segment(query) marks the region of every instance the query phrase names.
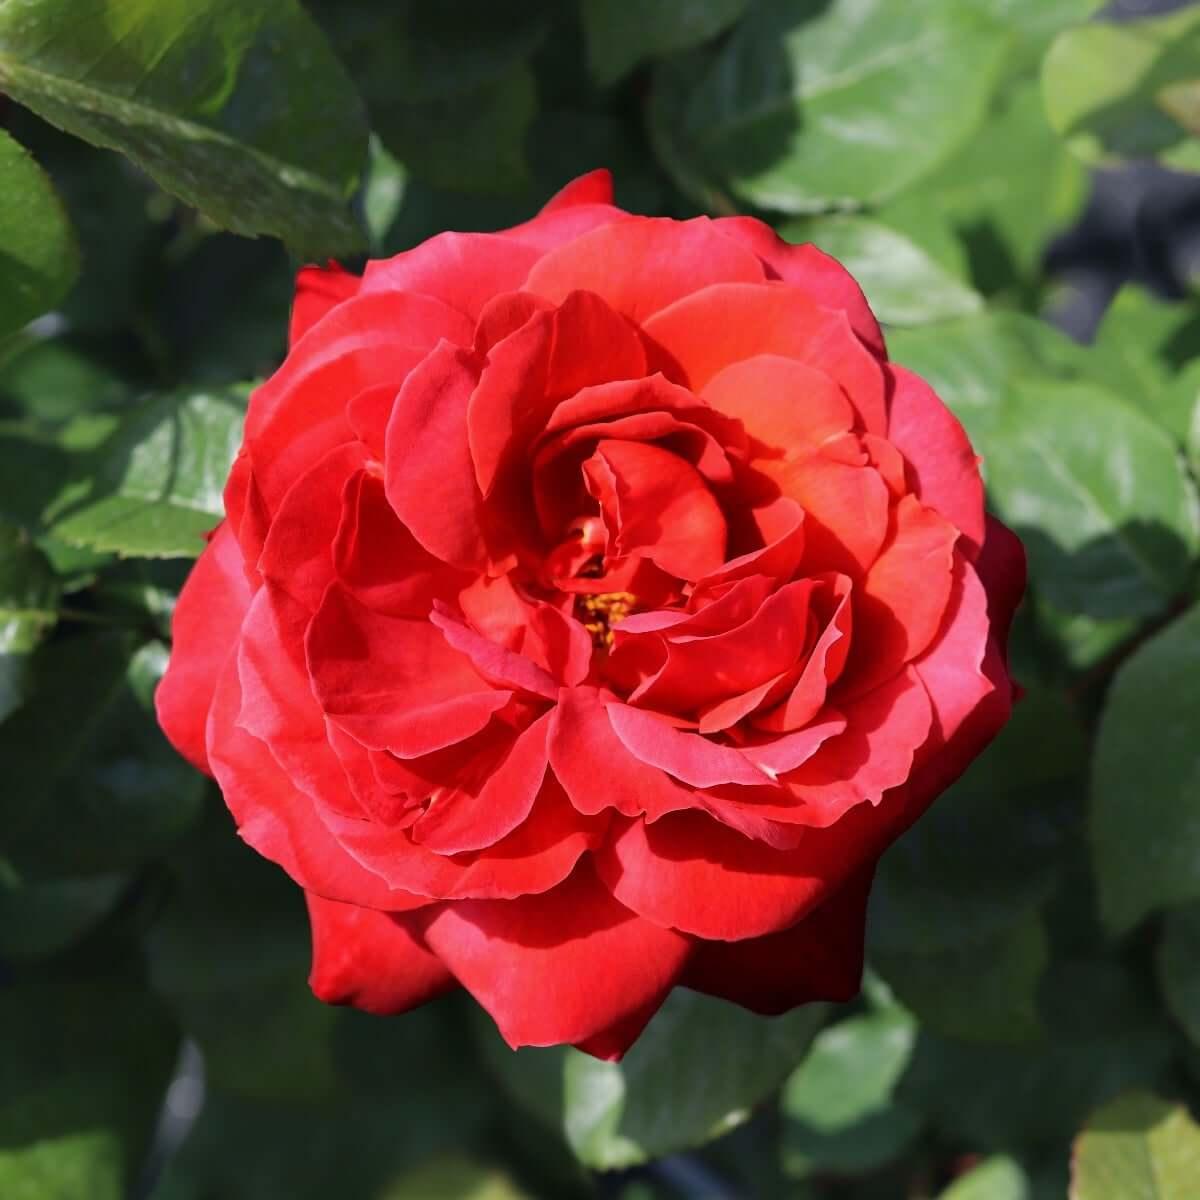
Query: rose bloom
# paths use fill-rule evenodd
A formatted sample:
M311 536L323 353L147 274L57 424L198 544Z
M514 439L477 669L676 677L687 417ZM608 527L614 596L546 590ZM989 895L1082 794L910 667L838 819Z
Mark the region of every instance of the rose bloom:
M1013 701L1003 647L1025 580L1020 543L985 513L977 460L959 423L923 381L887 360L880 330L853 278L814 246L786 244L754 218L676 220L635 217L614 206L607 171L571 182L532 221L498 234L443 234L354 276L335 267L300 273L287 361L250 399L243 444L225 490L227 515L193 570L174 613L174 650L156 699L163 728L182 753L217 779L243 839L304 888L313 929L312 989L323 1000L394 1014L461 984L488 1011L511 1046L571 1043L596 1056L619 1057L677 984L769 1014L815 999L847 1000L860 986L867 894L877 859L1001 728Z

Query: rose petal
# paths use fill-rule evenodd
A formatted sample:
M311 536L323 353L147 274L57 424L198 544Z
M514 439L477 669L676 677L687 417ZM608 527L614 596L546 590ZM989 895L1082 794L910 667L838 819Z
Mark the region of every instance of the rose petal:
M594 454L583 467L589 490L598 499L609 531L613 556L636 555L647 558L669 574L684 580L695 580L714 570L725 560L726 524L720 508L700 473L681 458L655 445L605 439L598 443Z
M207 725L208 754L213 773L236 822L240 836L260 854L281 866L299 885L328 898L371 907L397 911L427 903L426 899L388 885L380 876L350 856L317 815L312 800L294 786L263 743L235 724L242 704L235 657L231 654L220 677Z
M960 422L922 379L901 367L888 365L887 372L891 386L888 438L906 458L912 469L916 495L927 505L935 509L960 530L969 548L970 558L976 556L984 538L984 497L978 459Z
M396 291L431 296L473 320L496 294L516 291L522 284L539 256L537 251L513 239L496 234L448 232L435 235L413 248L386 260L371 260L363 275L362 292Z
M437 603L429 617L430 623L440 631L449 645L469 658L481 676L497 687L519 690L548 699L553 699L557 693L558 685L550 673L528 658L490 640L471 629L460 620L443 604Z
M639 819L629 820L595 857L598 873L617 900L657 925L709 939L735 941L787 929L819 903L829 889L836 860L827 864L815 848L822 835L814 834L791 850L777 850L721 826L708 813L672 813L651 824Z
M471 901L441 906L424 919L424 935L429 945L494 1019L511 1047L587 1042L630 1016L660 1004L678 977L691 949L687 938L643 920L612 899L585 866L552 892L504 902Z
M316 997L325 1003L350 1006L379 1015L397 1014L418 1006L457 986L457 981L436 956L429 951L410 929L407 921L395 914L328 900L309 892L305 894L312 931L313 961L308 983Z
M675 729L658 716L624 704L612 702L606 705L609 720L618 738L635 757L649 766L658 767L685 783L703 788L732 783L754 786L771 784L771 776L751 763L738 749L717 744L701 736Z
M884 380L880 364L856 336L843 312L823 308L800 290L783 283L721 283L695 291L647 318L642 330L666 356L669 377L688 384L693 391L702 392L709 381L728 365L763 354L779 355L805 362L831 377L844 390L868 430L886 435L887 423Z
M289 328L289 345L295 345L306 332L337 305L357 294L360 283L360 277L344 269L332 259L324 266L304 266L297 274Z
M582 289L600 295L612 308L638 322L708 284L737 282L756 283L766 278L759 258L717 232L711 220L702 217L682 222L664 218L636 218L597 229L550 252L532 268L523 289L560 304L571 292Z
M468 319L434 298L407 293L380 292L356 295L333 310L296 346L273 376L252 394L245 425L246 446L253 459L255 479L270 512L298 476L332 448L354 437L345 412L350 398L385 383L399 388L412 366L413 349L432 349L441 338L469 346L474 331Z
M852 327L861 340L876 354L882 357L886 354L883 336L860 286L842 265L812 244L792 244L784 241L765 223L750 217L727 217L714 222L721 233L731 237L755 251L777 277L804 290L824 307L845 311Z
M257 593L246 616L236 653L242 701L236 724L264 743L296 787L315 800L357 817L362 815L340 762L327 742L324 713L314 698L304 659L304 637L310 618L309 612L274 584L268 584Z
M497 843L477 852L454 855L436 854L413 842L407 829L379 827L324 811L321 816L336 833L340 845L393 885L430 898L450 900L473 899L506 900L546 892L570 875L580 857L600 843L606 832L608 817L583 818L567 801L557 781L547 775L529 818Z
M842 686L855 694L866 691L894 675L904 663L912 661L931 643L941 624L950 597L957 530L935 511L925 506L913 496L906 497L893 510L889 540L854 592L854 643Z
M444 342L405 380L390 418L386 438L385 485L388 501L415 538L432 554L451 565L482 570L489 558L486 520L467 441L467 406L479 377L479 365L472 355Z
M512 739L503 758L487 764L487 774L481 779L471 779L471 788L461 785L451 794L435 794L430 806L411 829L412 838L426 849L441 854L455 854L483 849L498 842L527 819L541 788L547 765L546 745L550 719L546 713Z
M567 295L558 309L535 316L492 350L470 403L468 413L470 451L480 492L489 497L495 490L506 464L545 429L557 404L586 386L642 376L645 369L645 354L635 328L597 296L580 290Z
M762 1015L779 1015L799 1005L816 1001L848 1002L860 990L863 967L867 902L875 865L871 863L858 870L829 897L791 928L772 934L735 942L705 941L698 945L686 968L682 982L688 988L729 1000Z
M611 807L628 816L644 813L653 821L664 813L694 806L694 793L631 754L615 733L605 708L606 694L593 687L563 688L553 711L548 747L550 764L575 808L583 814L594 814Z
M333 544L333 564L337 578L364 606L389 616L427 617L435 600L453 599L470 580L470 574L450 567L427 552L398 519L386 498L383 481L363 470L347 480L339 522Z
M332 547L342 516L342 495L348 479L366 460L361 444L349 442L332 450L296 480L285 494L273 521L258 562L258 571L311 613L315 611L333 575Z
M228 523L219 525L191 572L181 592L172 617L172 650L166 671L155 692L155 705L158 722L176 749L203 772L210 773L205 745L205 726L220 672L235 644L252 595L243 570L239 546Z
M425 621L395 618L368 609L336 583L331 585L309 628L306 641L308 667L315 694L324 712L369 748L390 750L403 756L418 755L463 739L480 730L511 698L511 692L491 688L474 669L469 658L453 649L438 630Z
M613 201L613 181L611 171L603 167L578 176L562 187L539 211L541 216L581 205L594 204L612 205Z

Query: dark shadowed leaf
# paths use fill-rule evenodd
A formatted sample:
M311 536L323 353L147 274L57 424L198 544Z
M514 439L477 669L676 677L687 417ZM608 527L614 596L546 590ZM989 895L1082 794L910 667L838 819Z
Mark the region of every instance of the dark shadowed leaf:
M32 652L56 623L60 586L44 555L30 543L19 530L9 524L0 524L0 722L20 706L28 689Z
M1100 725L1094 761L1090 834L1102 914L1111 931L1122 934L1155 909L1200 899L1200 745L1195 735L1200 716L1200 608L1194 608L1140 647L1118 672Z
M601 87L616 82L641 62L698 46L732 25L746 10L749 0L645 0L633 6L624 0L582 0L581 11L586 38L589 68Z
M1168 1008L1194 1044L1200 1047L1200 904L1195 903L1168 911L1165 919L1163 937L1159 944L1157 964L1159 977Z
M942 1131L981 1150L1003 1150L1024 1146L1051 1146L1072 1133L1098 1104L1133 1084L1157 1081L1165 1072L1171 1049L1169 1033L1162 1027L1157 1008L1143 982L1110 960L1078 961L1055 964L1041 987L1041 1015L1048 1037L1025 1046L956 1042L923 1030L911 1066L898 1088L899 1098L925 1111Z
M177 1037L168 1015L149 993L130 982L100 980L29 983L0 989L0 1024L5 1032L5 1052L0 1057L0 1195L18 1200L119 1200L133 1193L176 1052Z
M0 755L6 766L7 785L0 797L0 841L18 874L30 879L67 877L111 871L135 865L166 848L197 815L204 779L171 749L156 724L151 707L153 687L165 666L167 649L159 642L138 643L128 635L106 633L74 636L47 644L34 655L31 698L0 727Z

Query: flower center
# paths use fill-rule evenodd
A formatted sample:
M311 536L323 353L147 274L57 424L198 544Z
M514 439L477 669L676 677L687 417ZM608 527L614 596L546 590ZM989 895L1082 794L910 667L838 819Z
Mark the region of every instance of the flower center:
M617 591L613 592L577 595L575 599L576 610L580 620L591 635L595 648L603 650L611 649L614 641L613 627L629 614L637 604L637 597L631 592Z

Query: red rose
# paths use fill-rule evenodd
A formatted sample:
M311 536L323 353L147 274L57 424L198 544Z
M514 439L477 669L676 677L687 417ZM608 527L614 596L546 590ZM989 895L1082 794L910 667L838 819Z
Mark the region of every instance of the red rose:
M786 245L755 219L646 220L613 207L606 171L573 182L531 222L496 235L446 233L354 277L335 268L301 272L287 362L253 395L220 526L179 598L171 666L157 694L160 719L177 748L218 780L244 839L305 888L315 934L312 986L321 999L396 1013L459 983L480 1000L511 1045L571 1043L600 1056L620 1055L677 983L771 1014L815 998L849 998L860 982L865 901L876 859L1004 724L1012 701L1003 644L1025 577L1020 543L984 514L978 463L958 422L921 380L887 361L880 332L854 280L815 247Z

